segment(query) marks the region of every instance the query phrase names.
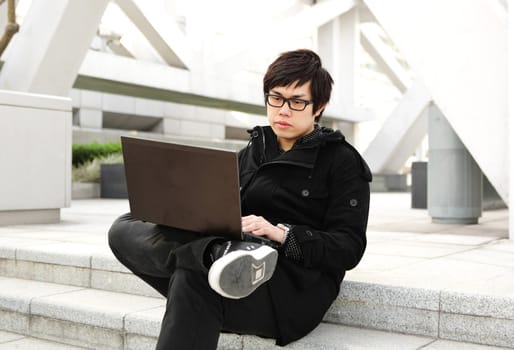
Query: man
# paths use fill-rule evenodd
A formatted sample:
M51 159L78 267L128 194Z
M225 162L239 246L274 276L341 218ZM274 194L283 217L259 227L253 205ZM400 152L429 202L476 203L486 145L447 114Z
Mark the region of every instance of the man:
M270 240L269 246L253 242L227 241L223 238L134 220L128 213L116 220L109 233L109 242L114 253L122 263L166 297L168 301L157 346L158 349L215 349L221 331L275 338L278 345L284 345L304 336L317 326L338 294L345 272L358 264L365 250L371 174L365 162L354 148L346 142L342 133L317 125L330 98L333 81L317 54L309 50L296 50L281 54L269 67L264 77L263 86L269 126L259 126L250 131L250 142L239 154L242 213L242 230Z

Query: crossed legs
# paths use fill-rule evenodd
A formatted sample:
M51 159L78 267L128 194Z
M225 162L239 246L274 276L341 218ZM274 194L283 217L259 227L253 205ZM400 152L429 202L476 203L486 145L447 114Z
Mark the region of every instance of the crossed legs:
M114 254L121 263L167 298L166 310L162 324L157 349L216 349L220 331L227 331L276 338L277 328L267 285L263 285L248 297L236 300L224 298L210 288L207 278L208 270L204 263L204 256L210 244L220 238L205 236L197 233L144 222L133 219L130 214L125 214L116 220L109 231L109 244Z

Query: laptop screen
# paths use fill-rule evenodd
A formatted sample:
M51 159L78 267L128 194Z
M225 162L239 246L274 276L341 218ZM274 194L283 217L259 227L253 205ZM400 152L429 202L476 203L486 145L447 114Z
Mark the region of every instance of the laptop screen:
M145 221L213 235L225 236L236 239L241 239L241 215L239 185L237 153L233 151L182 145L169 142L122 136L121 138L130 208L133 217Z

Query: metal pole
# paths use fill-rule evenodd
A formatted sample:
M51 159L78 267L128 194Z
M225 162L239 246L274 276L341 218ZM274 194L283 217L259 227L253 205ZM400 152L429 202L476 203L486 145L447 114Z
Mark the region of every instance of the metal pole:
M16 22L15 5L16 7L15 0L7 0L8 12L8 24L7 24L3 35L0 39L0 56L1 56L12 38L19 30L19 26Z

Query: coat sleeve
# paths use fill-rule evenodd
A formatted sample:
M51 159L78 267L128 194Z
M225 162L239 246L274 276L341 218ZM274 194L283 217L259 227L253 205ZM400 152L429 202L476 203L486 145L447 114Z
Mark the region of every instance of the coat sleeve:
M314 268L344 270L349 270L355 267L363 256L366 245L366 232L369 209L371 172L365 162L355 149L346 143L347 147L338 148L333 161L333 165L329 173L328 184L329 193L326 213L322 229L317 230L307 226L299 225L294 227L294 234L301 248L303 259L303 263L306 268Z

